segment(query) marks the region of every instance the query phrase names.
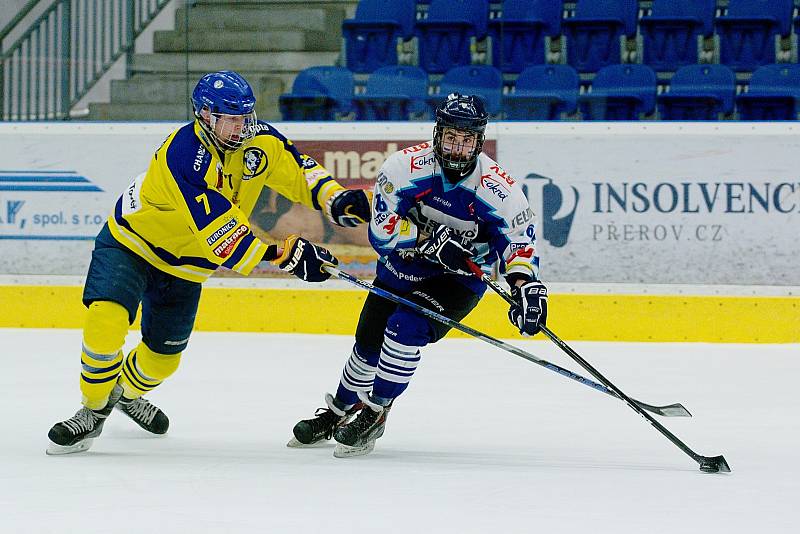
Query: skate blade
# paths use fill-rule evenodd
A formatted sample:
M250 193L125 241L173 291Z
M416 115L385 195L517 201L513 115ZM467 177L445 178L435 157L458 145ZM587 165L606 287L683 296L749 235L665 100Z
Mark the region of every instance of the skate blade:
M93 442L93 438L86 438L80 442L70 446L62 446L52 442L49 443L48 447L45 451L47 455L61 455L84 452L90 448Z
M303 443L299 441L293 436L286 445L287 447L292 448L319 448L324 447L328 445L328 440L323 439L313 443L307 444Z
M345 458L361 456L371 453L375 446L375 440L372 440L365 444L360 446L349 446L341 444L337 444L334 450L333 456L337 458Z

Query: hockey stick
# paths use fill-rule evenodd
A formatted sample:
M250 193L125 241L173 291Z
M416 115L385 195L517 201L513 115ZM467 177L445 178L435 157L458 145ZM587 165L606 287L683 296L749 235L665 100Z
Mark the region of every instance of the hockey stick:
M437 321L534 363L613 397L621 398L609 388L586 378L569 370L537 357L523 350L483 333L397 295L351 275L332 266L324 266L325 270L334 276L391 301L404 305ZM689 415L685 410L675 410L678 405L660 406L655 406L629 399L643 409L659 415L670 417Z
M541 331L560 348L611 391L613 395L624 401L631 408L644 418L663 435L690 457L698 463L701 471L711 473L731 471L729 465L722 455L711 457L703 456L695 452L645 411L645 407L640 403L629 397L619 389L550 330L546 326L542 326ZM517 304L508 292L494 280L485 273L473 262L468 260L468 264L475 275L480 278L493 290L511 304ZM672 405L672 408L680 407L685 410L680 404Z

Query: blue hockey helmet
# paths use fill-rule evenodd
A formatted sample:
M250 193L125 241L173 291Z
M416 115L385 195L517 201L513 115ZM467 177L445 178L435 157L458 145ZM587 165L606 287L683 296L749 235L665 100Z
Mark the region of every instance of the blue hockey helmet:
M434 153L442 168L450 174L457 173L457 177L464 177L474 169L478 157L482 150L485 137L485 131L489 117L482 99L477 96L452 93L437 107L435 115L436 120L433 143ZM474 132L474 145L470 147L470 151L464 155L462 150L452 150L459 147L452 147L449 151L444 150L442 141L444 132L447 128L465 132ZM460 155L454 155L453 152L460 152Z
M249 83L240 75L233 71L220 71L204 75L198 82L193 91L191 99L195 115L201 126L220 149L226 152L236 150L255 136L256 128L255 97ZM202 113L205 109L207 114Z

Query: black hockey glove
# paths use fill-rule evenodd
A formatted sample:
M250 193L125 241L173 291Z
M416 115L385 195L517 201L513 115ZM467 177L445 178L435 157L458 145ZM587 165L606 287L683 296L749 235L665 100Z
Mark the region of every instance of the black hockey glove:
M515 302L509 309L508 316L512 324L519 329L521 334L528 336L532 336L539 332L542 326L546 326L547 310L547 288L539 281L533 280L521 286L512 285L511 294Z
M326 280L332 275L323 269L323 265L338 265L338 260L326 249L316 245L305 239L295 235L291 235L285 241L282 254L271 261L280 268L307 282L321 282Z
M329 198L327 202L331 219L335 224L345 227L354 227L369 221L371 216L371 202L370 195L363 190L357 189L339 190Z
M446 269L457 274L468 275L472 274L467 264L467 260L473 256L473 251L469 243L454 235L452 229L441 224L429 237L417 246L417 250L420 255L430 261L442 265Z

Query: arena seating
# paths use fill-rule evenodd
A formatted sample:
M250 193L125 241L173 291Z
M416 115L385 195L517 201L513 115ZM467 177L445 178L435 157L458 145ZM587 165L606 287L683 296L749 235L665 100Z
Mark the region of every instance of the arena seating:
M494 118L514 120L699 120L738 119L753 120L796 119L798 38L800 34L799 0L394 0L360 0L354 18L342 23L345 50L343 61L351 75L334 70L345 85L338 90L324 89L317 72L308 80L303 72L292 91L280 100L284 118L316 120L322 117L349 117L358 120L423 120L431 117L431 107L453 89L483 95Z
M752 70L761 65L775 62L775 36L787 37L790 33L793 7L793 0L729 0L727 15L718 17L716 21L717 32L720 39L720 62L736 70Z
M299 73L293 84L292 92L281 96L279 102L282 115L284 120L335 120L338 114L345 114L351 111L352 99L354 88L354 80L352 72L343 67L327 66L309 67Z
M660 119L665 120L717 120L720 113L724 115L730 114L733 110L735 93L735 74L729 67L722 65L689 65L678 70L671 81L668 93L663 94L658 96Z
M429 98L429 103L432 109L449 94L455 92L466 93L481 96L484 100L487 112L493 116L498 117L501 111L503 79L499 70L489 65L473 65L456 67L448 71L441 80L439 93Z
M488 0L433 0L427 12L427 19L416 22L419 44L419 65L429 73L443 73L455 66L468 65L472 63L472 41L485 39L488 31L488 23L489 5Z
M658 71L673 71L682 66L698 63L698 37L708 38L713 35L713 23L716 6L715 0L654 0L651 14L640 19L640 31L643 37L643 62Z
M526 66L546 64L546 37L554 38L560 35L563 4L563 0L505 0L502 5L502 16L489 21L489 35L492 40L492 63L503 72L520 73Z
M567 40L567 62L581 72L595 72L603 67L621 62L621 52L620 41L622 36L632 37L636 35L638 6L636 0L578 0L575 16L563 21Z
M597 74L593 83L591 93L579 96L579 104L584 120L639 120L642 116L652 114L655 108L656 94L656 75L654 70L646 65L632 64L604 66Z
M426 102L428 95L428 74L418 67L410 66L389 66L380 68L371 74L366 84L365 93L356 95L352 98L357 120L409 120L412 114L426 112Z
M397 49L399 40L408 41L414 36L416 17L416 0L393 0L389 2L382 0L361 0L357 6L355 18L343 21L342 31L345 42L346 66L355 73L369 73L383 66L396 65L398 61Z
M538 65L526 68L519 76L516 81L514 93L503 96L504 118L510 120L559 120L564 114L571 114L576 111L580 80L577 71L568 65Z
M797 104L800 97L800 64L774 64L760 67L754 72L749 85L749 92L737 96L737 107L741 120L797 120Z

